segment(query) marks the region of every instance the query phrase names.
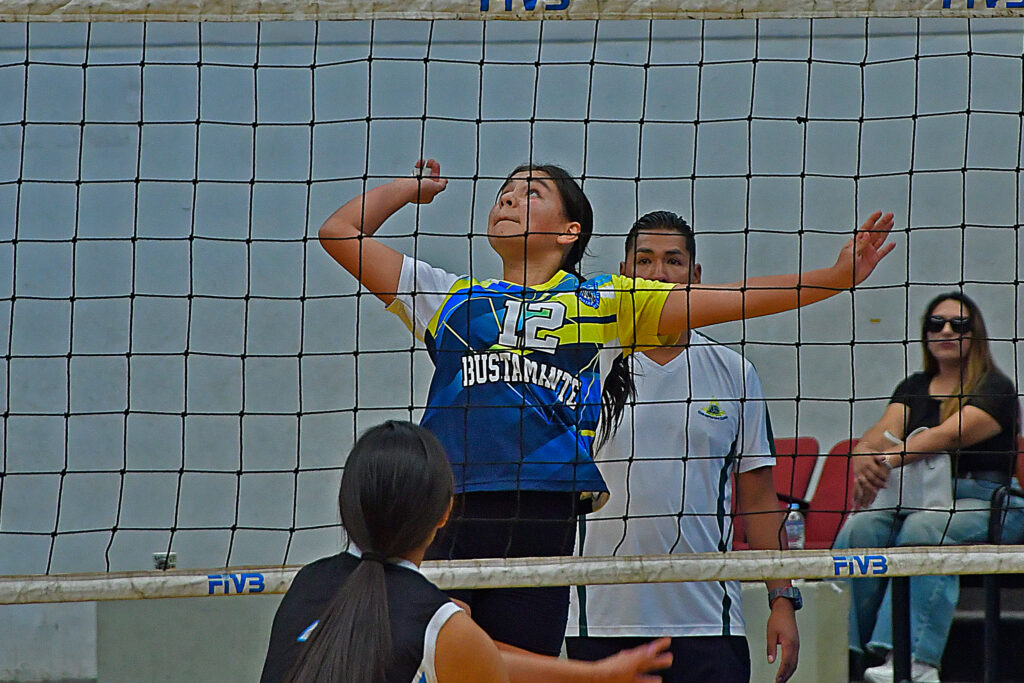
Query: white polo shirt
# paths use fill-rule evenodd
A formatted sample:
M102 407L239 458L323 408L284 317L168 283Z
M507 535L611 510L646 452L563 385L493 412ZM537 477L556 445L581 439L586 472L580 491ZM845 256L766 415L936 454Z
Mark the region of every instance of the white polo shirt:
M637 392L637 405L626 405L619 429L594 456L611 494L608 504L585 519L577 542L585 556L715 552L731 549L732 534L730 474L775 465L761 383L752 365L736 352L694 331L688 349L662 367L640 352L631 356ZM573 588L567 636L705 636L744 635L739 582L689 582L578 587Z

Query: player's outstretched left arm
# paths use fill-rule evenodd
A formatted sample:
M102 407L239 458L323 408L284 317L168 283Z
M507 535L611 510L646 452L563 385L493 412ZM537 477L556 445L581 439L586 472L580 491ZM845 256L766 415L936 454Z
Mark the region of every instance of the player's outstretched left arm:
M690 329L713 324L768 315L793 309L817 302L849 289L862 282L894 247L887 239L893 224L893 214L877 212L869 217L843 247L835 264L831 267L794 274L750 278L744 281L720 285L681 285L671 292L662 311L659 326L659 335L682 335Z

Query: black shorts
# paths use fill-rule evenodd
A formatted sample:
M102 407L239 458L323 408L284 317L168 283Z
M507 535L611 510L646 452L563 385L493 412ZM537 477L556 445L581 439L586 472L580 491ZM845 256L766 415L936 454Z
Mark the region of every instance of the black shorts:
M566 556L572 554L575 542L578 493L564 492L508 491L467 493L456 496L451 518L427 551L425 560ZM447 594L467 603L472 611L472 618L495 640L541 654L557 656L560 652L568 617L569 587L533 588L453 590Z
M750 657L746 638L741 636L702 636L698 637L673 637L670 650L673 654L672 668L658 673L664 683L748 683L750 679ZM613 655L622 650L635 647L650 642L655 637L571 637L566 639L567 654L570 658L588 661L595 661Z

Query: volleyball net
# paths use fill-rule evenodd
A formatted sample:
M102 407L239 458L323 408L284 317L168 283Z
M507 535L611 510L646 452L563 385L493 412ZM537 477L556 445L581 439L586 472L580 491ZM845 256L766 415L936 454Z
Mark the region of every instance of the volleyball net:
M740 352L758 368L775 436L814 437L819 447L803 481L795 451L783 494L801 500L822 478L829 447L857 437L879 418L897 381L920 368L920 317L926 302L941 291L964 291L982 304L994 356L1003 372L1018 382L1020 319L1024 22L1016 3L925 2L910 12L899 3L728 3L602 4L486 2L420 7L378 2L371 14L343 1L312 6L77 3L8 2L0 15L0 129L0 316L5 320L0 468L0 576L0 602L234 593L248 566L264 581L342 547L336 500L345 455L359 432L387 418L419 419L432 371L427 351L322 251L315 230L341 203L393 177L407 176L419 157L438 158L450 186L431 206L405 208L377 233L388 245L455 273L494 277L501 266L485 240L486 215L509 169L524 161L559 163L577 175L594 206L597 223L584 273L618 272L625 233L639 215L662 208L684 215L695 228L705 283L829 265L854 226L876 208L895 212L898 249L861 288L797 312L715 327L708 334ZM445 586L506 585L501 581L616 581L835 576L842 552L705 555L665 574L663 558L607 558L605 568L587 559L468 564L432 569ZM893 574L1019 572L1024 550L985 547L855 554L883 558ZM848 476L839 499L825 508L835 525L850 511ZM236 577L226 591L211 590L212 576ZM716 514L686 509L682 502L669 516ZM171 591L138 588L151 580Z

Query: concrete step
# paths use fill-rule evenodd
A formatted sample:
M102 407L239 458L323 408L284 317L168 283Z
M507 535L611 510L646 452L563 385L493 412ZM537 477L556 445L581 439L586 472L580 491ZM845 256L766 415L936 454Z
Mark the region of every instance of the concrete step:
M958 608L966 610L983 610L985 602L984 591L982 587L967 587L961 586ZM1002 611L1006 612L1015 611L1024 611L1024 588L1009 588L1003 587L1000 591L1000 600Z

